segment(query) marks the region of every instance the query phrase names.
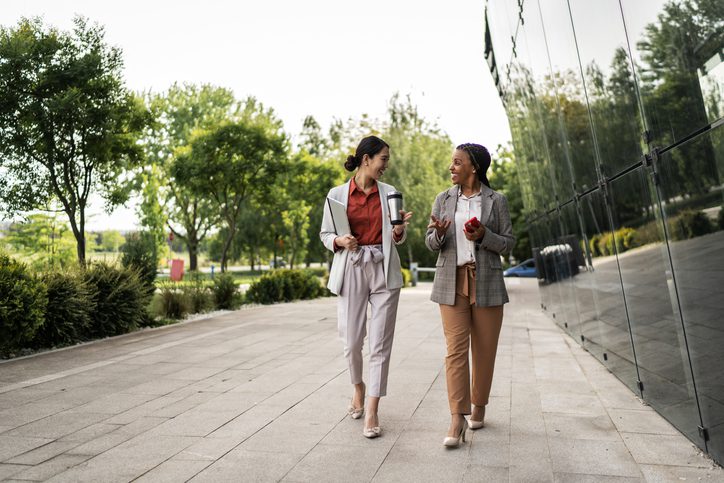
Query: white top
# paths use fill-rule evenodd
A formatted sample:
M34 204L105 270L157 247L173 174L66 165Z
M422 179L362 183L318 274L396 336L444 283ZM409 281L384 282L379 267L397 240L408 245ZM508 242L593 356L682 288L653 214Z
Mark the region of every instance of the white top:
M461 266L466 264L475 262L475 242L467 239L463 232L465 223L474 216L479 218L482 211L482 197L480 191L469 197L462 194L462 190L460 190L455 213L455 230L457 254L457 265Z
M460 190L456 206L455 217L454 223L455 223L456 248L457 254L457 265L460 266L475 262L475 242L467 239L463 232L465 223L473 217L479 217L482 212L482 196L480 191L469 197L462 194L462 190ZM436 233L437 240L441 242L445 237L438 237Z

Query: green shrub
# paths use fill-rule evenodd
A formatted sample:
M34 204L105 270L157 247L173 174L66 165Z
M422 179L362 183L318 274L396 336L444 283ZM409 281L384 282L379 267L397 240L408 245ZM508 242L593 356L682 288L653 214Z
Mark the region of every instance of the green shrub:
M0 253L0 353L7 353L13 350L27 347L31 342L37 330L43 324L47 302L45 286L39 280L28 273L25 266L6 255Z
M198 272L189 272L187 278L187 282L182 288L183 292L188 300L190 313L195 313L206 312L212 309L214 305L214 300L209 287L205 285L206 277Z
M626 251L639 246L637 240L637 233L635 229L627 227L624 227L618 230L617 230L615 234L617 247L619 247L620 252Z
M219 309L235 309L241 304L241 296L238 292L238 287L233 276L227 273L222 273L214 278L214 285L212 289L215 306Z
M402 271L403 283L403 287L408 287L411 285L412 277L411 273L409 269L402 268L401 271Z
M158 258L157 247L152 235L149 232L131 233L126 237L126 241L121 248L122 256L121 261L122 267L135 269L138 273L140 278L150 295L155 291L155 287L154 282L156 278L158 262Z
M606 232L597 237L597 244L596 248L598 253L602 256L608 256L614 254L613 245L613 236L611 232Z
M283 269L271 271L265 274L256 282L252 284L246 294L247 298L250 302L265 304L269 304L282 301L286 302L301 299L312 299L326 294L326 291L322 285L318 277L310 273L299 270L290 270Z
M675 217L669 220L669 226L670 234L673 240L684 240L693 238L707 234L715 231L713 224L706 214L701 211L686 210L681 212Z
M93 293L96 308L91 317L90 336L95 337L102 337L126 333L142 325L149 319L147 308L150 297L148 289L136 270L129 268L119 268L103 263L96 263L89 266L84 273L84 279L89 285Z
M169 283L163 285L155 301L153 309L155 315L170 319L180 319L186 316L191 310L191 301L185 292L174 287L173 283Z
M601 255L601 254L598 250L598 244L599 240L602 236L598 234L595 234L589 238L589 248L592 256L595 257Z
M41 277L47 291L47 307L45 319L33 337L33 347L38 348L69 345L86 339L91 325L91 316L95 309L95 301L93 291L76 270L68 272L50 272Z

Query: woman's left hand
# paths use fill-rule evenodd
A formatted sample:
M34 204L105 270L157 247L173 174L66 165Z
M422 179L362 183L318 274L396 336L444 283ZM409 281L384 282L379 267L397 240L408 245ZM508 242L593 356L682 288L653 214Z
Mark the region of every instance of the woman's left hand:
M402 215L403 223L399 225L395 225L393 228L393 232L397 237L402 236L405 230L407 225L409 225L409 220L411 219L413 212L405 212L404 210L400 210L400 214Z
M463 228L463 231L466 238L471 241L476 241L481 239L484 235L486 230L485 225L482 224L472 232L469 232Z

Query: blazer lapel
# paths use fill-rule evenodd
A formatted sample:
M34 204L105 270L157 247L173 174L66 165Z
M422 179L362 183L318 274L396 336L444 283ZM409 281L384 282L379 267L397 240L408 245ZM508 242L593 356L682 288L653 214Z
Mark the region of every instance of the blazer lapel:
M487 224L491 213L493 203L492 201L493 193L492 189L483 184L481 187L481 215L480 220L482 224Z
M442 220L446 219L451 221L450 229L448 227L448 233L452 233L451 240L452 246L456 246L456 239L455 235L456 231L455 220L455 214L457 206L457 202L459 195L459 186L455 185L448 190L446 200L445 198L442 214Z
M337 201L341 202L347 208L349 197L350 187L351 181L351 177L345 184L341 186L341 189L337 191L336 196Z

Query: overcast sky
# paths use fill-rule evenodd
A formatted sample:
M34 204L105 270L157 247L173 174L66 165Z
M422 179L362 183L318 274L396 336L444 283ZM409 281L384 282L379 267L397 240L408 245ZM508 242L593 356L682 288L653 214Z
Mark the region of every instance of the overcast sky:
M304 117L311 114L326 128L333 118L359 117L363 112L375 117L384 117L387 102L394 93L411 94L422 115L438 124L456 143L479 142L493 148L510 140L509 126L483 57L484 0L431 1L427 0L370 0L358 2L334 0L276 1L180 1L128 0L120 2L89 0L15 0L3 3L2 22L5 26L16 24L22 16L42 16L46 23L67 30L75 13L105 26L107 42L122 49L125 62L125 80L131 90L165 91L173 82L209 83L233 89L239 99L251 94L276 111L289 135L298 135ZM133 223L132 210L120 210L112 216L97 215L92 218L91 229L130 228Z

